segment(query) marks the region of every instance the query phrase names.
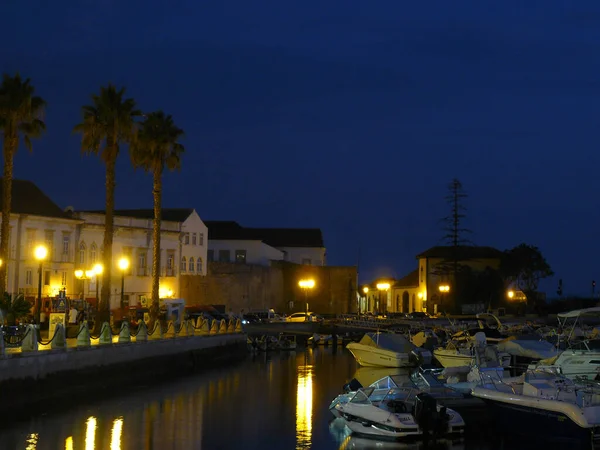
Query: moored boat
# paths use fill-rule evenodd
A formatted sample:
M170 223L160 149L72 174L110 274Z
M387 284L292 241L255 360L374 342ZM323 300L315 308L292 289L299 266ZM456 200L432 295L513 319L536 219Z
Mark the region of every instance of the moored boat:
M389 333L372 332L374 333L366 333L358 343L349 343L346 348L352 353L356 360L361 366L398 368L401 367L413 367L422 364L430 364L432 356L428 350L417 347L402 335Z

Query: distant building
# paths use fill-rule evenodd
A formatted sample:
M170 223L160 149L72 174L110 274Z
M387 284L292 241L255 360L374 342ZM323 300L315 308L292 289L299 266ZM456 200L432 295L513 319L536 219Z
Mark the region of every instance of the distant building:
M209 235L208 246L208 260L215 262L233 262L243 264L269 265L271 260L292 262L298 264L320 266L326 266L326 250L320 229L282 228L252 228L244 227L233 221L206 221Z

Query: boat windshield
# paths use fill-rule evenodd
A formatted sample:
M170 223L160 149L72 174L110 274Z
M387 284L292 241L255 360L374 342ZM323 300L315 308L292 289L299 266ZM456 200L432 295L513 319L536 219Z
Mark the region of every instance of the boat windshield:
M384 402L395 400L399 400L407 402L414 402L415 397L418 391L412 388L402 388L393 388L388 390L385 396L382 400Z
M398 386L402 384L400 377L392 376L387 376L380 379L371 384L370 387L374 387L376 389L384 389L382 388L389 389Z
M590 339L592 340L587 340L579 341L575 342L571 341L570 349L577 350L590 350L600 351L600 339Z
M369 399L369 395L376 389L372 388L367 388L363 389L359 389L355 394L349 401L349 403L358 404L371 404L371 401Z

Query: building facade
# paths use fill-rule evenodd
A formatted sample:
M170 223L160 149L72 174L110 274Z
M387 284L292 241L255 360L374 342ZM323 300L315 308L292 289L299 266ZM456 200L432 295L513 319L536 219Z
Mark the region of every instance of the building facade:
M320 229L270 228L252 228L244 227L233 221L206 221L209 232L208 260L215 262L233 262L245 264L269 265L271 261L282 261L305 265L326 266L326 250Z

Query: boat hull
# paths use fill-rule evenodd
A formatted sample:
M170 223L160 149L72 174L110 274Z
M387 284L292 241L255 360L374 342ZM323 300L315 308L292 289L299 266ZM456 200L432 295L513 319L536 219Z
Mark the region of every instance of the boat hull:
M474 361L473 356L469 355L461 354L454 351L450 351L442 349L437 349L433 351L433 355L438 362L445 368L456 367L467 367L472 365Z
M371 367L386 367L393 368L410 367L415 365L413 361L411 361L408 354L395 352L361 344L359 343L350 343L346 347L352 354L360 366Z

